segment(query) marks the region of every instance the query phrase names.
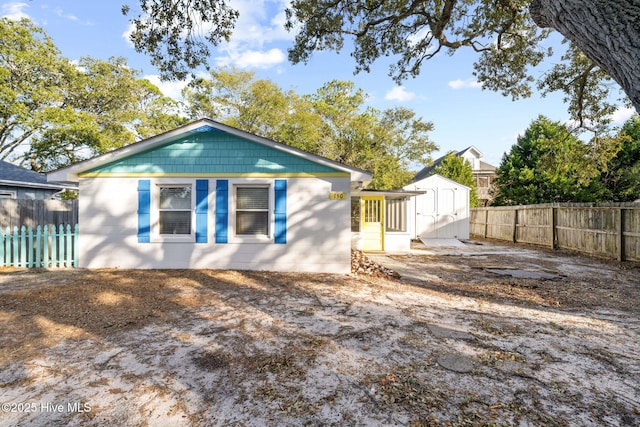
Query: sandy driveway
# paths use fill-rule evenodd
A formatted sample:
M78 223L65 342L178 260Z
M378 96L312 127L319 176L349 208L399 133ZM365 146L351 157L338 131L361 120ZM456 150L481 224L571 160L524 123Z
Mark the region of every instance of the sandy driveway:
M402 281L366 277L222 271L132 271L108 270L18 271L0 270L0 425L98 425L248 426L271 425L568 425L640 425L640 270L635 266L612 264L586 258L487 244L469 246L465 252L451 249L378 259L400 270Z

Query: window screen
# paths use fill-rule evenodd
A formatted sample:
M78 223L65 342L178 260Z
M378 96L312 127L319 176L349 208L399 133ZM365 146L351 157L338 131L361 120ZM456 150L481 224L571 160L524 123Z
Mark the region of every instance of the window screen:
M191 234L191 228L192 210L191 208L192 200L191 196L192 192L191 186L164 186L160 188L159 213L159 223L160 227L159 234L167 234L178 235Z
M269 225L269 217L268 213L269 205L269 187L236 187L236 235L268 235Z
M407 229L406 224L406 200L402 199L387 199L386 202L386 216L385 214L386 231L391 232L406 232Z

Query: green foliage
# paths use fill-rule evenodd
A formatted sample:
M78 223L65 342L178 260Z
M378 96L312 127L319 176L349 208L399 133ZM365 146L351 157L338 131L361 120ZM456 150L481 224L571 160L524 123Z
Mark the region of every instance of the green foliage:
M61 200L77 200L78 198L78 193L77 191L69 190L65 190L60 194Z
M382 111L364 107L368 96L360 89L355 89L353 82L335 81L328 82L312 94L299 95L292 91L284 91L271 81L255 79L253 73L231 69L211 72L209 77L195 80L183 91L187 108L192 118L208 116L232 126L296 147L327 158L372 172L375 176L371 188L384 189L398 188L409 182L412 175L408 169L413 162L427 162L430 153L436 149L436 145L427 138L434 125L415 116L414 112L404 108L399 108Z
M131 69L123 58L111 58L107 61L86 57L73 64L61 55L45 32L27 20L17 21L0 19L0 154L2 158L23 156L23 162L29 162L33 170L46 171L60 167L118 148L154 134L160 133L185 122L177 114L177 103L161 94L159 90L149 82L138 78L138 72Z
M122 13L126 16L132 16L130 22L134 25L130 38L137 52L142 52L150 55L152 64L156 66L164 78L184 79L195 68L202 65L206 66L210 51L208 45L217 45L221 42L229 40L238 15L237 11L229 7L225 1L213 0L139 0L140 9L133 13L129 5L122 6Z
M63 96L62 90L69 67L68 62L62 58L50 38L40 29L27 20L15 21L0 17L0 158L5 159L44 126L47 114L53 113L61 104Z
M607 164L607 171L603 174L602 179L607 189L607 200L618 202L630 202L640 199L640 116L636 115L629 120L624 125L618 136L621 140L620 150L614 158Z
M534 82L539 78L538 86L545 94L553 90L564 93L569 103L569 111L578 123L589 127L593 122L606 121L611 108L609 95L615 90L606 72L615 75L629 95L635 92L635 75L624 74L637 62L637 48L631 41L638 38L638 28L620 21L622 16L630 23L637 19L637 9L632 2L610 2L605 9L601 1L590 0L590 9L600 14L588 23L576 15L575 9L587 9L576 0L563 7L551 2L524 0L447 0L411 1L291 0L286 11L286 29L295 33L295 43L289 50L289 60L294 63L307 62L314 52L327 50L340 51L346 46L352 46L356 72L368 71L379 58L397 58L396 62L390 66L390 74L397 81L417 76L428 61L442 54L452 54L460 50L471 50L478 56L473 71L484 88L500 92L515 99L531 96ZM134 13L129 5L122 7L123 14L131 17L133 28L130 38L138 52L147 53L166 79L182 79L199 66L208 67L209 48L230 39L239 14L230 1L210 0L194 2L187 0L139 0L140 8ZM552 31L541 27L553 26L576 45L589 47L587 57L571 44L560 62L546 75L535 68L554 53L545 44ZM611 31L612 23L624 27L625 37L616 38L616 29ZM601 43L594 42L590 35L604 33ZM613 46L621 56L608 55ZM602 61L603 57L615 59Z
M494 182L498 191L492 202L493 205L510 205L561 202L594 202L602 200L604 196L604 188L599 178L603 167L617 152L619 141L614 138L601 138L593 141L588 145L575 136L562 124L540 116L534 121L511 149L503 158L497 172L498 177Z
M475 179L473 175L472 166L461 157L457 156L454 152L449 152L443 159L440 165L436 166L434 169L434 173L453 180L470 188L470 208L478 207L479 202Z

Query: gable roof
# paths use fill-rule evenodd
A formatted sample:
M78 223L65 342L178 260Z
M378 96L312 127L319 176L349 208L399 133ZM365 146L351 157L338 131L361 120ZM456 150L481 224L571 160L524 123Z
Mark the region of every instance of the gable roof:
M57 189L68 188L69 186L48 182L46 175L0 160L0 184L20 187L43 188Z
M435 168L441 165L444 159L448 153L433 161L433 163L429 166L425 167L417 173L414 177L412 181L413 182L419 181L425 178L434 174ZM483 154L474 146L470 146L458 152L454 152L454 155L458 157L462 157L464 153L471 152L476 158L482 158ZM494 166L484 162L480 161L481 166L480 171L495 171L497 168ZM478 170L474 170L474 173L479 171Z
M352 181L370 182L372 178L370 173L231 127L209 119L201 119L159 135L58 170L48 174L48 180L78 181L81 177L124 176L245 176L249 174L253 176L350 176Z
M471 190L471 188L467 186L452 179L443 176L439 174L432 174L421 179L414 181L402 188L410 190L415 190L418 183L425 185L430 185L429 181L443 180L447 182L466 189Z

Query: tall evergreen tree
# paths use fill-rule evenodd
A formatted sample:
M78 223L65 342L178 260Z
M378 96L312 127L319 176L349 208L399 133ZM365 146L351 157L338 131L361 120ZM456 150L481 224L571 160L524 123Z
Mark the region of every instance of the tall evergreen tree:
M628 202L640 199L640 116L636 115L624 124L620 133L621 143L620 150L614 158L609 162L608 167L602 178L607 190L606 199L617 202Z
M511 205L562 202L592 202L602 199L604 189L599 179L600 170L593 166L594 159L589 155L592 147L585 143L569 132L566 126L539 115L516 142L509 153L505 154L497 171L497 177L495 181L496 193L491 205Z

